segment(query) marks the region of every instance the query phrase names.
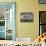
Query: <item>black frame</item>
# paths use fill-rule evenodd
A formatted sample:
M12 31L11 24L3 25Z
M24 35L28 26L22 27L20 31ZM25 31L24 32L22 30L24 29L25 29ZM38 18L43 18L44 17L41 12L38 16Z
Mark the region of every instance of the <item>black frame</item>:
M21 12L20 15L20 22L33 22L33 17L34 19L33 14L32 12L31 12ZM32 20L31 18L32 16ZM22 17L24 18L21 18ZM26 17L27 17L27 18L26 19ZM29 20L29 18L30 18L30 19Z
M40 14L39 16L39 37L40 35ZM40 13L40 12L39 11L39 13Z

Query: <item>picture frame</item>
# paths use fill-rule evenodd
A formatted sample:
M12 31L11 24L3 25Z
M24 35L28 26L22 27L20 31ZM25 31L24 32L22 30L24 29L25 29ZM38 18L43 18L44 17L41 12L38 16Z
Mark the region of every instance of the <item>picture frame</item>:
M33 22L33 13L31 12L21 12L20 17L20 21L23 22Z

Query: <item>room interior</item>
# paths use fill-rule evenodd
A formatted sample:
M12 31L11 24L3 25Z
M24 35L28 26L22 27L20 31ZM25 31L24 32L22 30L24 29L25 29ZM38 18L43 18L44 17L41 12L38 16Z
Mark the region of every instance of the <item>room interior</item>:
M40 11L43 11L43 14L45 14L46 15L46 0L43 2L43 0L42 0L39 2L39 0L25 0L23 1L23 0L3 0L3 1L1 0L0 3L2 2L3 3L3 2L6 3L4 7L3 4L2 5L0 4L0 12L1 14L0 14L0 24L3 24L2 29L1 29L1 25L0 25L0 30L2 30L3 29L3 30L5 30L5 29L3 29L4 28L5 28L4 25L6 23L5 18L7 21L10 21L8 20L9 18L8 14L7 14L7 16L5 16L6 14L3 13L8 13L10 11L11 14L10 15L12 15L11 11L12 12L12 8L13 8L13 10L15 10L15 18L14 18L16 20L12 21L13 22L15 23L12 25L12 24L10 24L11 26L10 27L12 27L12 26L14 27L13 30L12 30L12 28L10 28L10 30L8 30L9 29L9 26L7 26L7 31L4 32L7 32L8 36L9 35L8 32L10 32L10 35L11 37L10 38L12 37L13 40L17 39L17 40L20 40L20 41L24 39L25 40L24 38L28 39L28 40L31 40L32 39L34 42L35 40L39 35L41 35L43 32L46 32L46 31L44 31L42 32L42 30L46 30L45 28L46 28L46 26L43 26L41 27L41 23L44 24L45 23L45 25L46 25L46 21L44 21L44 20L46 20L46 18L44 16L42 17L42 15L41 15L41 18L39 19L40 16L39 15L40 15ZM24 22L24 23L23 22L20 22L20 14L21 14L21 12L32 12L33 13L33 22L30 22L28 23L28 22ZM5 34L3 33L4 31L2 31L2 33L1 33L1 31L0 31L0 37L3 37L3 39L1 38L3 40L7 40L5 36L3 36ZM10 5L5 2L9 2L10 3L14 2L15 3L15 9L12 7L13 5L10 4ZM18 44L18 43L20 44L24 42L20 42L20 43L19 42L16 42ZM9 24L9 22L7 22L7 25ZM44 21L44 23L42 23ZM15 26L13 26L15 24ZM14 34L12 35L12 33ZM31 43L30 41L29 43ZM5 20L5 23L4 23ZM25 42L28 43L28 42ZM8 8L6 9L6 8ZM1 20L1 19L3 19ZM41 19L41 21L40 20ZM14 31L12 32L12 31ZM1 34L3 34L1 35ZM20 40L20 39L22 39ZM41 1L42 1L42 2ZM45 3L44 2L45 2ZM42 4L43 3L43 4ZM9 11L8 11L9 10ZM14 12L14 11L13 11ZM41 13L42 14L42 13ZM13 14L14 15L14 14ZM5 16L5 17L4 17ZM8 17L8 18L7 17ZM44 18L44 19L43 19ZM43 21L42 20L43 20ZM3 21L3 22L2 22ZM42 21L42 22L41 22ZM11 35L12 35L12 36ZM4 38L5 37L5 38Z

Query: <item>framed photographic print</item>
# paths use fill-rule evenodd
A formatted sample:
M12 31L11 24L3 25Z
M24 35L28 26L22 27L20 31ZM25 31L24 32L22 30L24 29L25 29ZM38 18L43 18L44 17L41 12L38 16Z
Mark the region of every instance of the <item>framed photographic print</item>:
M22 12L20 16L20 21L23 22L33 22L33 13L31 12Z
M46 4L46 0L39 0L39 3L42 4Z

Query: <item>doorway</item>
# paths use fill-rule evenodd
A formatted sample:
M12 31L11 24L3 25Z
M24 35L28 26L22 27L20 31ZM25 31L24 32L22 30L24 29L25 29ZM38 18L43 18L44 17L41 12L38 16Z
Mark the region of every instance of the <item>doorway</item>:
M4 2L0 3L0 40L15 40L15 3L13 2Z
M46 11L40 11L39 14L39 35L45 33L46 31Z

